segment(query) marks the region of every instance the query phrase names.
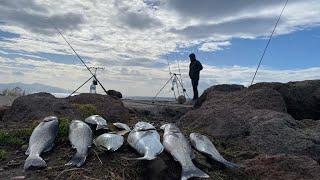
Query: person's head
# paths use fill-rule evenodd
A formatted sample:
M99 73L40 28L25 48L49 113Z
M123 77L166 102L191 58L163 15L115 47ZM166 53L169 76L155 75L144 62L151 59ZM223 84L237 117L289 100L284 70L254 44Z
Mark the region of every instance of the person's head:
M189 55L190 61L192 61L196 60L196 57L194 53L192 53Z

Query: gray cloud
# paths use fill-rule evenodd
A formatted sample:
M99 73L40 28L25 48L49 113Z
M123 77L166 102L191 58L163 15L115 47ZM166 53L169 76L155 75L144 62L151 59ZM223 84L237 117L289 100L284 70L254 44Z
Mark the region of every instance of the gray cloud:
M1 2L0 7L0 17L5 23L17 25L30 30L37 33L47 34L51 34L56 33L53 28L49 21L49 20L55 23L56 26L63 30L74 30L78 29L80 24L84 23L84 19L82 15L77 13L69 12L61 14L55 14L48 16L49 12L48 9L37 3L33 0L19 1L21 0L13 0L9 1Z
M145 13L127 12L122 12L118 17L120 21L131 28L143 30L143 29L147 29L161 26L163 24L157 19L153 18L149 15Z
M183 29L172 29L171 32L177 34L183 35L188 38L197 39L207 38L211 36L211 35L226 36L231 36L229 35L241 37L244 36L258 36L265 35L265 33L269 33L268 29L272 30L272 26L275 22L275 18L266 17L264 18L249 18L236 20L218 24L208 24L193 26L189 26Z
M203 0L199 1L189 0L168 0L166 7L171 10L178 12L182 17L187 18L198 18L196 19L203 18L201 19L210 18L220 18L232 16L242 13L250 12L254 11L258 9L267 9L273 6L281 5L286 1L282 0L269 0L265 1L259 0L241 0L243 1L235 0ZM296 1L298 0L291 0Z
M130 6L125 2L119 1L115 1L114 5L117 10L118 11L117 16L118 21L122 23L122 25L127 26L130 28L141 30L153 28L156 28L162 25L162 22L158 19L154 17L153 17L145 10L132 10Z

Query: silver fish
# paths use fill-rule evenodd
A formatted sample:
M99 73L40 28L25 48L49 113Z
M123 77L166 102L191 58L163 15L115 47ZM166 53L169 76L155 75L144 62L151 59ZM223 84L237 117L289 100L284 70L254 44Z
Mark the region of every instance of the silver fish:
M57 135L58 131L58 121L57 117L53 116L49 116L49 117L44 118L42 122L34 129L29 140L29 146L25 154L29 155L25 162L24 167L25 170L30 169L28 168L34 167L39 168L48 166L46 164L46 163L40 156L42 152L46 152L51 150L54 145L54 141Z
M76 166L79 167L83 165L86 159L88 151L88 148L91 147L92 141L92 131L89 126L85 123L79 120L73 120L70 125L69 128L69 139L72 145L72 148L75 148L77 151L75 155L72 158L66 165Z
M193 164L192 159L192 150L190 145L185 137L181 132L177 126L173 124L166 124L160 127L164 130L163 140L163 144L167 152L169 152L174 158L174 159L180 163L182 167L181 180L186 180L192 177L195 177L208 178L210 177L206 173L199 169Z
M156 156L162 152L164 148L160 141L160 137L154 126L146 122L138 122L135 126L133 130L129 133L127 141L131 147L132 147L137 150L140 154L144 155L143 157L137 158L135 159L138 160L151 160L156 158Z
M131 129L128 125L123 123L117 122L118 123L113 123L113 125L120 129L124 129L124 130L116 132L116 134L120 135L124 135L130 132L131 130Z
M99 115L94 115L87 117L85 120L86 123L98 125L96 127L96 130L103 129L107 129L107 122L104 118Z
M115 134L106 133L99 136L95 139L94 138L93 142L98 149L108 151L115 151L120 148L123 144L124 140L123 136Z
M125 129L123 130L131 131L131 129L128 125L123 123L117 122L118 123L113 123L113 125L120 129Z
M240 166L236 164L228 161L221 156L221 155L215 147L208 137L205 136L198 133L191 133L190 136L191 143L198 151L210 156L212 159L217 161L225 165L226 167L231 168L236 168Z

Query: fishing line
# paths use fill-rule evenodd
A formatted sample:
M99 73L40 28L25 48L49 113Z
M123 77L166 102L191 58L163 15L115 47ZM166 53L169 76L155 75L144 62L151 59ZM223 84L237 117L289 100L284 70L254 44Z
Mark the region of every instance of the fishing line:
M287 5L289 0L286 0L286 1L278 18L271 34L267 43L265 47L262 55L259 62L253 77L251 82L251 86L252 85L254 81L258 71L261 65L263 59L268 48L272 38L277 27L280 20L285 9Z
M97 78L96 76L90 69L86 64L82 58L80 56L75 50L72 46L64 36L58 27L48 18L47 17L48 21L60 35L72 50L74 53L86 68L97 81L102 88L106 94L108 94L105 88L104 87Z

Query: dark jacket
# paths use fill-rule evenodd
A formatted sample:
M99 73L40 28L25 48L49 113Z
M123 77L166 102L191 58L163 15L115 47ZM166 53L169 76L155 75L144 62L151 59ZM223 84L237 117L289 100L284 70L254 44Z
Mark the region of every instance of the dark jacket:
M189 75L191 79L195 80L199 80L199 76L200 72L203 68L201 63L197 60L193 60L195 61L191 61L189 68Z

